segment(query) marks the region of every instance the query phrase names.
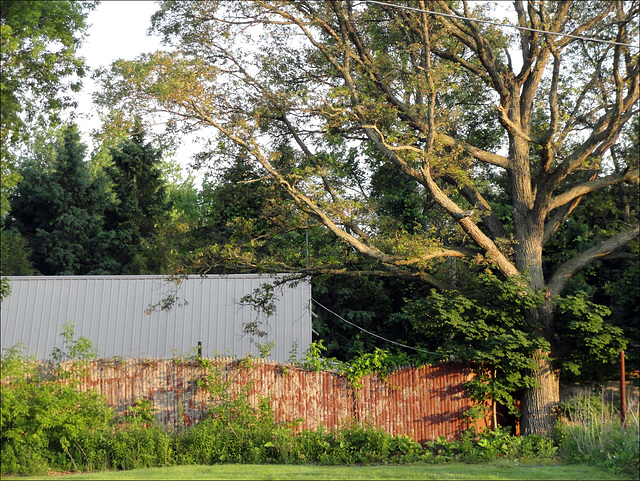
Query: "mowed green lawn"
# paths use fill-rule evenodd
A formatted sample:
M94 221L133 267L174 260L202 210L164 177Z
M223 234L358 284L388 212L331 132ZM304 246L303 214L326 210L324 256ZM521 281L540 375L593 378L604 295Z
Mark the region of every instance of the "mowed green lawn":
M181 466L79 474L62 476L57 473L42 477L13 477L4 479L24 480L49 479L124 480L196 479L207 480L371 480L393 479L434 480L609 480L624 479L594 467L579 465L566 466L560 465L529 465L503 461L485 464L468 464L456 463L432 465L418 464L410 465L358 466L270 465L242 465L234 464L203 466Z

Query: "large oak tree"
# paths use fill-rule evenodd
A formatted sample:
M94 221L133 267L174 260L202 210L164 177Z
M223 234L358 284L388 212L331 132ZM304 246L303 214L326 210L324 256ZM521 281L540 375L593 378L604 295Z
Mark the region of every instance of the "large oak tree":
M619 169L612 168L609 153L636 112L639 92L638 49L627 44L638 35L639 1L516 1L511 4L519 30L509 30L475 20L493 17L487 6L440 0L378 2L342 0L312 1L164 1L152 24L173 48L170 53L154 52L131 62L117 62L104 76L103 104L150 118L156 114L183 132L211 127L212 152L222 159L234 150L252 159L261 175L287 193L299 210L320 224L354 252L378 264L375 274L422 281L443 292L451 288L442 259L485 263L505 279L520 279L522 296L542 295L543 301L529 306L526 313L532 332L548 342L550 353L538 352L532 374L538 384L526 390L522 407L523 432L548 432L553 422L553 408L559 397L557 370L553 364L556 320L555 301L573 275L596 260L617 251L639 236L637 219L600 242L544 271L543 250L584 197L614 184L638 183L638 159L630 159ZM414 230L382 223L369 181L384 165L390 165L400 183L409 178L419 186L418 194L435 203L449 224ZM497 192L505 195L511 210L498 216L490 199ZM294 153L283 163L282 143L292 146ZM583 37L608 40L598 43Z

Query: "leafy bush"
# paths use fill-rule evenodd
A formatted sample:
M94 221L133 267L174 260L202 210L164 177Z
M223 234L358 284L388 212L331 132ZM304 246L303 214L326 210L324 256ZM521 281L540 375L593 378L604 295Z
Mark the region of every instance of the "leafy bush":
M21 346L4 351L2 356L0 381L2 385L0 426L1 474L15 473L22 474L38 474L51 467L67 470L73 469L77 470L87 462L82 445L85 438L102 435L109 430L113 413L101 396L93 392L80 392L75 389L73 373L60 364L40 365L32 359L24 359ZM71 344L73 356L82 357L86 346L81 338L80 350L73 342L73 330L66 329L64 334L67 347Z
M194 426L179 434L178 447L178 456L184 463L211 464L225 462L238 463L249 462L253 463L274 462L269 453L273 451L268 444L278 437L283 435L283 427L274 422L265 403L256 411L247 401L235 400L230 403L220 405L203 420Z
M106 440L104 449L107 456L106 460L110 469L120 469L124 470L151 467L175 465L175 451L173 436L161 426L154 424L147 426L140 422L133 422L123 429L115 430Z
M507 429L500 428L493 430L487 430L480 433L472 429L463 433L460 440L446 441L442 436L434 441L425 444L432 454L434 461L441 462L453 460L475 463L492 461L500 457L518 460L550 460L555 457L557 449L554 445L553 439L542 435L512 436Z

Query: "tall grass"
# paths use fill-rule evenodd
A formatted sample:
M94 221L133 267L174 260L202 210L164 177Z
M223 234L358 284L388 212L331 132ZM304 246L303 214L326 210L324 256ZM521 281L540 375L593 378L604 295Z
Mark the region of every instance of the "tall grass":
M561 446L561 454L567 463L584 463L603 467L617 474L637 478L640 467L639 403L637 397L628 398L626 413L626 423L622 425L619 411L603 392L599 395L584 395L575 398L561 406L563 416L558 426L557 433Z

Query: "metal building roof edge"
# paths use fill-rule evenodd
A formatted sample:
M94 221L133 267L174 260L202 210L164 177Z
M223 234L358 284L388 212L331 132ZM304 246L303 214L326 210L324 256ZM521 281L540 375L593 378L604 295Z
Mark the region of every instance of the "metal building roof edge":
M269 278L286 277L292 273L266 273L262 274L256 273L247 273L243 274L219 274L175 276L171 275L158 274L152 275L65 275L43 276L1 276L10 280L50 279L164 279L168 280L179 279L196 279L219 278Z

